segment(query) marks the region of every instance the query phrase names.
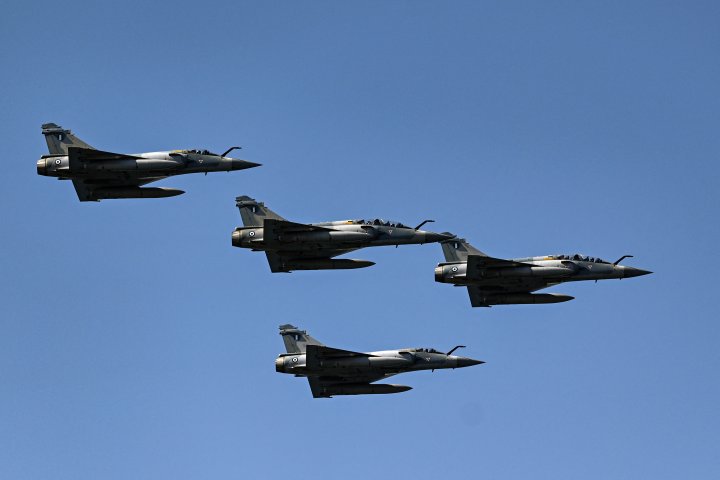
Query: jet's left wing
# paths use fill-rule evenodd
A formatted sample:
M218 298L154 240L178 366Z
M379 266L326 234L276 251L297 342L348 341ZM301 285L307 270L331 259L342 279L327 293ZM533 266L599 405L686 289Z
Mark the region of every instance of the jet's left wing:
M290 233L318 231L329 231L333 229L291 222L286 220L274 219L266 219L263 220L264 233L263 235L265 241L277 241L279 236L285 233Z
M370 357L371 355L366 353L349 351L318 345L306 345L306 361L308 367L319 367L319 364L323 359L345 357Z
M525 264L518 262L486 256L472 255L468 255L467 260L467 275L471 277L471 272L475 273L481 270L489 268L507 267L528 266Z
M71 163L75 160L81 162L86 162L110 160L137 159L142 158L137 156L103 151L93 149L77 147L68 147L68 155Z

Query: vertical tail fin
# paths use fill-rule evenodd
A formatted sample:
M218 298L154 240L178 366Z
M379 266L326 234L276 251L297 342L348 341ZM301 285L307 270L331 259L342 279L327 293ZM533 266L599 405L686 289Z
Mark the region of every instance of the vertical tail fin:
M266 219L286 220L264 206L264 202L258 202L247 196L241 196L236 198L236 205L239 209L244 226L263 226L263 220Z
M288 353L306 353L306 345L315 345L324 346L323 344L311 337L304 331L299 330L298 328L289 324L284 324L279 327L287 352Z
M67 154L69 146L92 149L95 149L73 135L72 135L70 130L65 130L61 127L53 123L42 124L42 132L46 139L50 155L51 154Z
M442 242L441 243L446 262L463 262L467 261L468 255L488 256L486 254L473 247L463 239L456 238Z

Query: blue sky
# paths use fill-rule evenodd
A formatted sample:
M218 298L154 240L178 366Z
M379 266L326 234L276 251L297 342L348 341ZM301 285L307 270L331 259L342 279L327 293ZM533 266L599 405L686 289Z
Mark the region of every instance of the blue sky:
M715 2L124 2L41 2L4 5L0 78L0 128L5 157L0 196L3 206L0 305L0 477L10 479L431 477L572 479L717 478L720 470L720 368L717 279L712 260L718 248L720 9ZM465 290L433 282L433 267L443 259L439 245L368 249L351 255L378 263L361 271L270 273L264 255L230 247L230 233L241 222L233 198L244 194L260 200L287 219L302 222L383 216L414 225L431 217L435 231L452 231L488 254L501 257L582 253L613 260L632 253L626 264L656 272L642 278L554 287L547 292L574 295L574 301L556 305L471 308ZM155 184L188 192L170 199L78 202L71 184L36 175L35 162L47 149L39 127L48 121L64 126L95 148L126 153L187 148L225 149L241 144L241 157L265 166L242 172L177 177ZM356 350L467 345L463 353L488 363L468 369L407 374L396 379L414 390L396 395L312 399L306 380L274 373L274 357L284 349L276 326L294 323L330 346Z

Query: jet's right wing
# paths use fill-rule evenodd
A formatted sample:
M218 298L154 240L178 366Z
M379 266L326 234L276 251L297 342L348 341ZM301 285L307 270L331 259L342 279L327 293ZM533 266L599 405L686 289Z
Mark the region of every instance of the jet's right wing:
M332 387L365 386L377 381L392 377L398 373L354 373L341 376L307 376L312 394L314 398L331 398L333 394ZM378 387L383 387L386 385L381 385ZM404 388L409 389L409 387Z
M146 177L144 178L131 178L127 179L121 178L98 180L98 182L102 181L104 183L90 183L93 181L87 181L80 179L73 179L72 182L80 201L98 201L103 195L96 189L126 188L123 192L128 195L134 194L139 195L127 198L142 198L139 187L162 179L166 177Z
M549 282L545 279L539 278L523 278L519 283L499 285L485 285L481 286L471 285L467 286L467 288L472 307L490 307L493 295L522 294L527 294L559 284Z
M273 251L265 251L266 256L272 273L279 273L292 271L285 265L290 261L301 261L305 259L330 259L337 256L352 252L359 248L349 248L347 249L323 249L299 251L283 251L279 252Z
M306 250L290 251L286 250L278 251L265 251L272 273L292 271L286 264L291 261L300 261L304 259L328 259L354 251L363 247L349 248L322 248L318 246L311 250ZM281 235L289 233L324 231L331 231L334 229L311 225L296 223L280 219L273 219L265 218L263 221L263 242L273 243L278 242ZM306 267L300 269L315 269Z
M288 271L284 267L284 263L283 259L279 253L272 251L266 251L265 253L272 273L278 273Z
M79 201L83 202L86 201L93 201L90 196L92 191L91 186L84 183L83 180L77 179L73 179L72 182L77 194Z
M358 373L352 369L348 369L348 375L320 376L309 376L308 378L312 393L314 398L330 397L330 394L326 393L326 389L331 386L351 383L354 384L362 384L369 383L391 376L385 373L374 372ZM373 356L366 353L350 351L319 345L306 345L306 364L308 368L319 369L323 360L333 358L364 357L368 357Z

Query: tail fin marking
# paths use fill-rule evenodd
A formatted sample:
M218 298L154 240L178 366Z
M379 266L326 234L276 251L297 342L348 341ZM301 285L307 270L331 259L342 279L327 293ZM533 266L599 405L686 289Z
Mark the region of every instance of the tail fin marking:
M290 324L284 324L279 327L286 349L287 353L306 353L306 345L313 345L326 346L308 335L306 331L302 331Z
M472 246L464 239L455 238L447 241L441 242L443 252L446 262L463 262L467 261L468 255L488 256Z
M255 226L262 227L264 219L286 220L269 209L264 206L264 202L258 202L248 196L241 196L236 198L236 205L239 209L244 226Z
M72 146L82 148L95 149L72 134L70 130L65 130L61 127L53 123L42 124L42 134L45 136L48 148L50 154L68 154L68 147Z

